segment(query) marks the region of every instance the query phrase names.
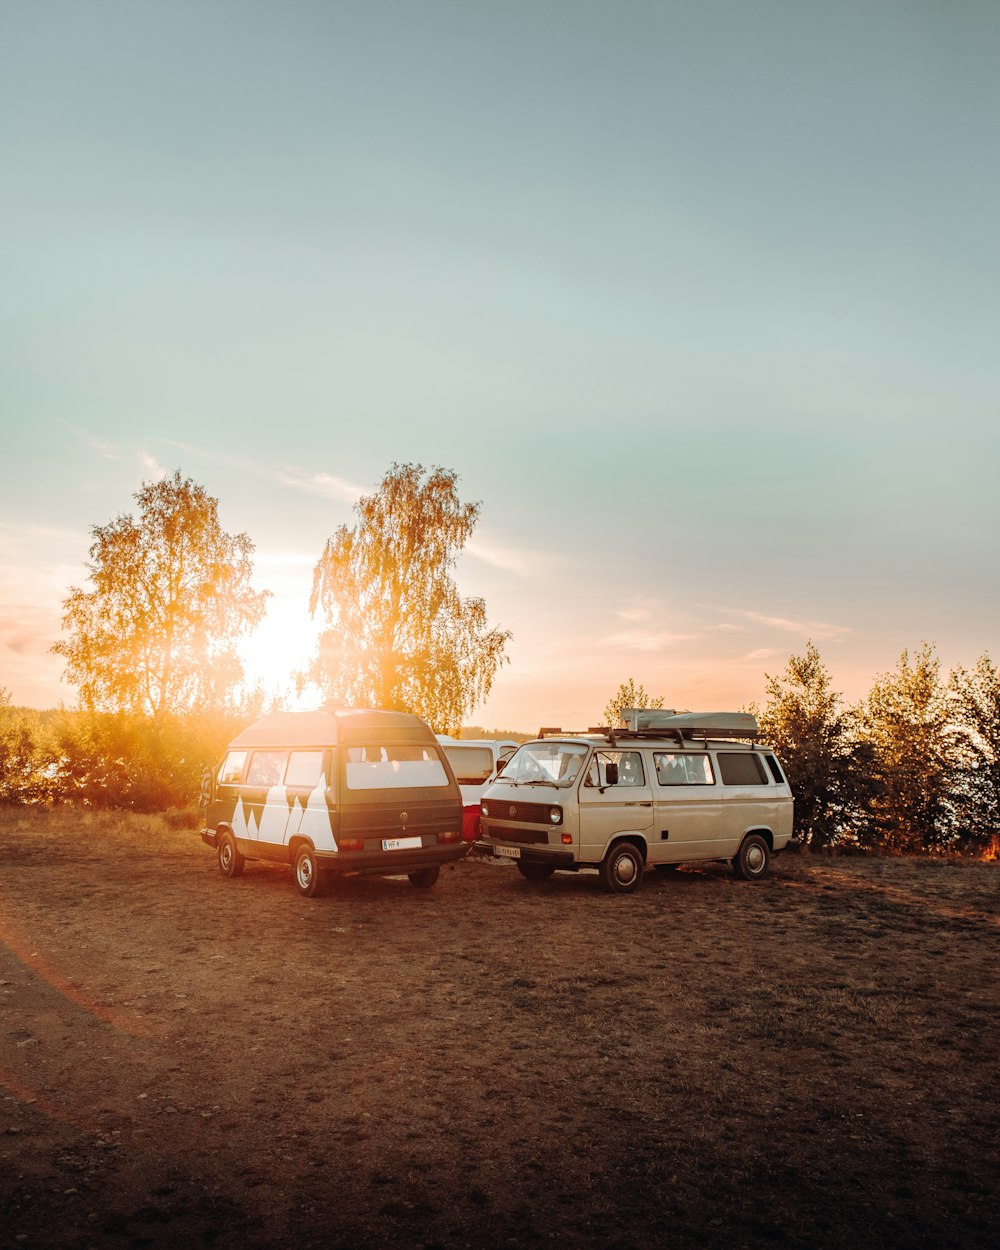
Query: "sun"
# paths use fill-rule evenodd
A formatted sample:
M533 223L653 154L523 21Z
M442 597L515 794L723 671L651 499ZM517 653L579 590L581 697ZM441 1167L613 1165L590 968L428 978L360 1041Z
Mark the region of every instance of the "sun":
M238 653L243 664L246 681L250 686L260 683L268 694L282 697L291 708L301 702L295 688L295 674L305 668L314 654L321 627L320 623L310 618L298 595L294 600L284 601L276 595L269 601L267 616L255 632L239 644ZM316 693L307 691L301 697L310 707L316 703Z

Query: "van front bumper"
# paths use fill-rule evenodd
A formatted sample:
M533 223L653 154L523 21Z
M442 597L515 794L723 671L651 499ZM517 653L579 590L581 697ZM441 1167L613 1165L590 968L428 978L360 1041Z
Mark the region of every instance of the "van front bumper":
M579 865L572 851L567 851L541 846L537 844L507 843L490 840L478 840L474 845L475 850L480 854L494 859L547 865L556 869L575 870Z
M200 834L201 840L206 844L214 849L217 849L217 835L215 830L211 829L201 829Z

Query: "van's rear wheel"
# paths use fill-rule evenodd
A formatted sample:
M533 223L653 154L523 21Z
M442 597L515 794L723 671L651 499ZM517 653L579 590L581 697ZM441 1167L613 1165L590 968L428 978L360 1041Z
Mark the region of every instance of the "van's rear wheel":
M296 887L301 896L311 898L318 897L323 891L323 878L318 865L314 848L308 844L301 844L296 851L293 868Z
M733 862L733 868L736 875L744 880L751 881L761 879L767 875L770 859L770 849L766 840L761 834L750 834L745 837Z
M554 866L542 863L518 861L516 865L518 870L525 879L530 881L539 882L548 880L554 872Z
M600 877L605 888L612 893L629 893L635 891L640 885L644 869L644 856L633 843L621 842L611 848L600 865Z
M428 889L435 885L440 875L440 869L438 865L431 865L418 870L413 871L408 874L409 881L415 888Z
M218 835L217 844L217 850L218 862L220 870L225 877L236 878L243 873L245 865L245 859L238 849L233 835L229 830L225 830Z

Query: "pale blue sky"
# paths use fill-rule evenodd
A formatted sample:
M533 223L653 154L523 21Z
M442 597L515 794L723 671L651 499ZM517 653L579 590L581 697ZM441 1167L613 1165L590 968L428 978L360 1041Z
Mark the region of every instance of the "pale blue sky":
M677 706L734 707L762 697L764 679L813 636L840 689L853 699L925 638L949 666L998 652L998 449L1000 9L988 3L389 3L0 2L0 402L4 466L0 516L0 682L22 703L73 701L50 647L68 584L81 582L89 528L129 509L142 478L179 468L218 496L226 528L248 532L259 548L258 583L277 592L271 625L256 649L298 667L311 566L358 491L372 489L394 459L455 468L463 497L483 502L475 550L462 559L458 583L516 636L480 723L512 728L591 723L628 675Z

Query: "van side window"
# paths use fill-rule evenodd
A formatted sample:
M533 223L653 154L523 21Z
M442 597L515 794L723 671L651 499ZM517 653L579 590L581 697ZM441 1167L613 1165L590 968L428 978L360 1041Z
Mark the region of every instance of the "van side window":
M713 785L714 779L710 757L703 753L654 753L654 762L658 782L661 786L684 785Z
M607 784L606 773L606 766L609 762L618 764L619 772L617 786L622 787L640 787L645 785L645 777L640 753L636 751L598 751L591 762L585 783L586 787L602 787Z
M760 759L756 754L746 753L729 753L719 752L718 757L721 776L724 785L767 785L767 780Z
M256 751L252 754L247 774L246 785L261 788L269 788L280 783L284 769L286 755L285 751Z
M785 780L780 767L775 756L770 754L765 757L769 769L774 779L777 784L784 784Z
M229 785L239 783L241 778L246 757L246 751L230 751L227 755L219 770L218 779L219 784Z
M323 781L323 750L313 750L311 751L294 751L290 752L285 778L285 786L314 789Z

